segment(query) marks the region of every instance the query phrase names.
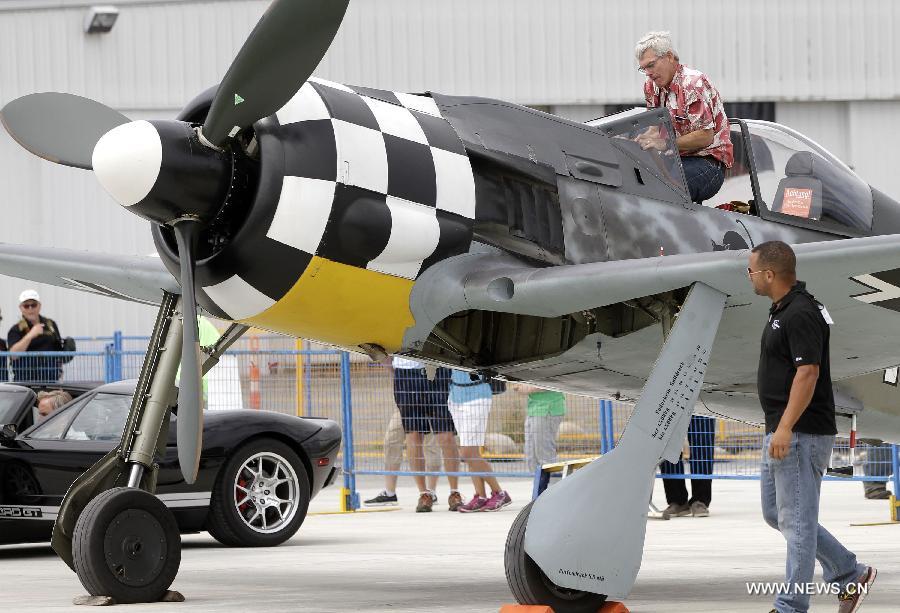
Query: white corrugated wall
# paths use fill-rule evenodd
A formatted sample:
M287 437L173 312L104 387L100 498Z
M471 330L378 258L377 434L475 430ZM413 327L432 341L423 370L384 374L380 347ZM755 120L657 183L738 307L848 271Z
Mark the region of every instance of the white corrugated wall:
M862 101L849 103L848 124L849 157L856 169L875 187L896 199L900 199L900 174L897 169L898 150L897 137L900 120L900 103L893 101Z
M353 0L335 44L317 71L321 76L345 82L411 91L430 89L452 93L493 96L529 104L621 103L639 99L641 79L632 53L636 39L649 29L671 29L683 61L709 73L725 97L732 100L821 100L886 99L900 96L900 42L895 34L900 24L900 4L891 0L759 0L755 2L700 0L661 3L656 0L634 0L628 4L592 0ZM26 92L56 89L88 94L117 108L174 109L219 78L268 2L260 0L159 2L119 0L120 17L111 34L86 36L80 29L88 2L0 0L0 99Z
M648 29L671 29L683 61L707 71L728 101L778 101L778 119L811 135L853 165L867 180L891 193L900 194L892 164L866 145L871 134L892 129L900 104L900 43L894 39L900 23L900 5L890 0L764 0L753 2L694 0L664 3L653 0L635 0L630 3L586 0L351 0L350 10L334 45L316 72L321 76L344 82L401 90L491 96L534 105L553 105L563 116L583 120L602 114L602 104L640 101L641 77L635 70L634 41ZM220 78L268 2L263 0L177 1L117 0L120 16L111 34L89 36L82 33L82 19L91 2L78 0L0 0L0 104L33 91L62 90L94 98L136 117L171 117L185 102ZM22 151L4 133L0 135L0 162L5 174L0 199L0 241L109 251L113 253L145 253L153 248L145 224L112 204L88 173L54 166ZM97 335L119 328L134 334L148 330L153 309L114 302L66 290L44 290L46 307L67 333ZM1 327L10 325L21 281L0 277L0 307L6 316Z

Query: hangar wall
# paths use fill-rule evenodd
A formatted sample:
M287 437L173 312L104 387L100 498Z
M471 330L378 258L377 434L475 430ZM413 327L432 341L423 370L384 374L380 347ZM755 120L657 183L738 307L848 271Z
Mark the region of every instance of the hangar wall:
M900 4L889 0L762 0L750 3L703 0L663 3L652 0L635 0L627 5L583 0L352 0L345 23L317 73L337 81L410 91L432 90L503 98L527 104L601 104L631 102L643 82L633 59L634 41L648 29L671 29L683 61L707 70L729 100L825 100L890 99L900 95L900 41L894 35L900 20ZM116 108L175 109L222 75L234 53L266 7L269 0L109 0L120 9L119 20L110 34L84 35L80 27L87 6L99 3L81 0L0 0L0 39L4 68L0 75L3 96L52 88L88 94Z
M870 145L873 137L893 131L900 114L900 45L893 35L900 25L900 5L890 0L764 0L752 3L694 0L687 4L637 0L627 5L585 0L352 0L348 17L316 74L333 80L400 90L482 95L549 107L560 114L580 121L602 115L605 105L640 101L642 77L635 69L633 42L648 29L671 29L683 61L709 73L727 101L776 101L776 119L810 135L855 167L864 178L888 193L900 195L900 180L881 148ZM0 0L0 104L34 91L66 91L96 98L134 118L172 117L185 102L219 79L269 0L109 0L121 13L110 34L84 35L82 21L90 0ZM24 153L0 130L0 163L5 172L0 198L0 241L139 254L153 250L146 224L113 204L89 173L58 167ZM68 334L99 335L118 328L134 335L148 331L154 309L119 303L69 290L42 288L46 310ZM0 276L0 303L6 328L16 316L15 297L26 283Z

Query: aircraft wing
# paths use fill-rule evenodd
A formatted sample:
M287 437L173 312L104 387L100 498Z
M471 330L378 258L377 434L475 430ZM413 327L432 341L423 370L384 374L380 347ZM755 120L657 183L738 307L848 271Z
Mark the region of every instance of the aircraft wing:
M427 270L417 282L412 294L412 306L416 324L404 340L405 346L427 337L434 325L450 315L469 309L476 309L546 317L555 317L689 286L699 280L729 296L729 303L763 300L754 296L746 271L749 251L725 251L536 268L500 252L470 253L441 263ZM811 292L833 312L842 309L871 310L873 305L892 309L891 296L897 304L892 310L900 310L900 289L889 282L894 276L900 286L900 234L836 240L793 246L798 259L798 278L806 282Z
M147 304L159 304L162 290L180 295L180 286L156 256L112 255L65 249L27 246L0 243L0 273L19 278Z

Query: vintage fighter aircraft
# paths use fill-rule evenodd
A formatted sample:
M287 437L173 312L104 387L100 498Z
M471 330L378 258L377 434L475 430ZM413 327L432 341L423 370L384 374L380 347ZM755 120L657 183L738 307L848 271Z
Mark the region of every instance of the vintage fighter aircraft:
M842 427L858 414L860 437L900 441L900 390L882 380L881 370L900 364L900 248L900 204L871 188L821 146L781 125L755 121L732 121L736 161L715 201L700 204L689 201L667 111L653 110L581 124L499 100L428 93L407 94L339 84L310 77L339 27L347 0L274 0L219 85L190 102L175 121L132 121L97 102L66 94L40 93L12 101L1 111L4 126L22 146L47 160L91 170L118 203L153 223L153 235L162 260L1 245L0 273L161 305L122 444L74 483L54 529L53 546L91 593L127 602L156 600L171 584L180 560L179 538L154 492L155 455L169 408L180 346L183 371L177 423L181 468L188 483L196 477L202 415L197 398L201 363L194 322L195 300L211 314L235 323L216 347L204 348L204 368L250 325L375 355L401 354L575 393L638 400L634 414L616 449L550 489L520 513L509 534L505 563L510 587L519 602L548 604L558 611L594 611L607 596L627 596L639 570L653 470L661 457L677 458L691 410L752 421L761 419L755 389L758 339L769 305L753 294L745 273L748 247L773 238L795 244L801 276L833 316L832 367ZM642 150L633 137L650 128L669 139L667 148ZM166 542L150 560L140 542ZM111 528L122 513L130 518L128 532ZM109 554L128 550L122 564L106 564Z

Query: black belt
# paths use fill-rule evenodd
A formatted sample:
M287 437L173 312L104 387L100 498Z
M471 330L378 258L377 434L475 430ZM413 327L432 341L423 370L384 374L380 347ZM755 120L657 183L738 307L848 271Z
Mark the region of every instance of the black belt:
M470 383L461 383L451 382L451 386L462 387L472 387L485 384L488 382L486 381L480 380L478 381L474 381Z

